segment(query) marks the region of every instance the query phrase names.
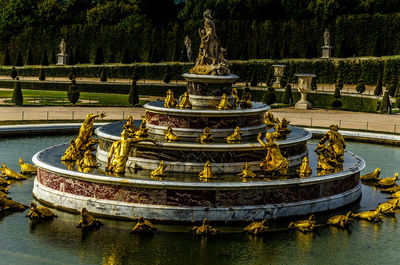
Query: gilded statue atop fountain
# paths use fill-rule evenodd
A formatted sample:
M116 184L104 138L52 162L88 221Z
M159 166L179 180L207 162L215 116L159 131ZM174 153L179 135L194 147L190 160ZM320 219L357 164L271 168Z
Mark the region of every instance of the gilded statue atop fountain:
M80 171L85 173L89 173L94 172L92 171L100 165L98 163L97 165L95 158L90 150L86 150L83 157L79 160L77 162L79 172Z
M279 140L283 140L287 138L287 134L288 136L291 132L291 129L288 128L290 122L284 117L283 117L280 123L279 121L278 124L273 128L275 128L274 137Z
M248 90L245 94L243 99L240 104L241 109L248 109L252 108L252 106L251 95L249 91Z
M127 122L126 123L123 127L123 129L127 131L127 133L131 135L132 134L136 132L136 131L140 129L136 127L133 122L133 118L132 116L128 116L127 118Z
M146 114L144 118L143 118L140 126L139 129L132 134L131 133L131 137L136 138L146 138L148 135L148 128L146 128L147 120L147 116Z
M37 169L36 166L26 163L25 164L21 156L19 159L19 163L18 163L20 167L22 175L23 174L35 174L37 173Z
M183 96L181 98L179 103L178 108L183 109L191 109L192 107L192 105L189 99L189 96L187 92L184 92Z
M213 141L214 139L211 135L211 131L209 127L205 127L203 133L201 137L197 138L197 142L198 141L201 143L207 143Z
M199 28L200 43L199 52L194 67L190 69L190 73L194 74L205 75L229 75L230 73L227 60L224 58L226 54L226 50L220 46L220 42L217 36L216 31L215 25L210 10L206 10L203 14L204 20L204 29L200 30Z
M211 163L210 161L207 161L202 172L199 173L200 180L201 179L206 179L204 180L212 179L216 178L212 170Z
M275 126L275 124L279 123L279 119L274 116L271 112L268 112L265 116L264 121L267 126L267 128L271 128Z
M229 100L227 94L224 93L221 98L221 100L217 107L218 110L228 110L232 108L232 106L229 102Z
M260 163L260 167L264 172L269 173L277 173L281 175L287 175L288 163L285 157L281 153L279 146L275 142L275 138L273 133L267 132L265 137L267 142L266 144L262 139L262 133L260 132L257 137L258 142L265 148L267 149L267 154L265 159Z
M243 133L240 129L239 127L236 127L233 134L225 138L225 139L227 142L228 143L239 143L241 140L241 136Z
M174 133L171 126L168 126L166 130L162 131L164 132L164 138L165 142L173 142L182 140L182 138L174 134Z
M69 146L66 151L65 151L63 156L61 157L61 161L75 161L81 158L81 154L77 147L75 143L75 140L72 139L70 142Z
M317 169L320 170L330 172L328 171L333 171L342 166L343 162L343 157L346 146L345 141L343 137L338 131L338 125L331 125L329 131L323 136L319 142L319 145L315 149L316 154L317 152L318 158L318 164ZM326 145L326 141L328 144Z
M92 147L99 141L96 139L92 139L94 120L97 118L103 118L107 115L105 114L107 113L103 112L99 114L90 114L92 113L87 114L86 118L82 124L80 128L78 136L76 140L75 141L76 146L79 150L83 152L88 149L96 150Z
M298 172L300 178L304 178L310 176L312 174L312 170L309 164L309 160L308 156L305 156L302 161L302 163L297 171L297 174Z
M168 89L166 93L166 97L164 101L164 107L167 108L175 108L177 105L177 101L174 97L173 91L170 89Z
M151 178L160 178L164 176L165 176L165 169L167 166L168 165L164 165L164 161L162 160L161 160L159 165L156 169L151 172Z
M245 165L241 168L243 169L242 172L237 175L241 177L244 178L255 178L257 176L254 172L253 173L249 167L248 162L245 162Z
M231 95L233 98L235 103L234 107L235 109L239 107L240 101L239 96L238 98L238 93L236 88L232 88Z

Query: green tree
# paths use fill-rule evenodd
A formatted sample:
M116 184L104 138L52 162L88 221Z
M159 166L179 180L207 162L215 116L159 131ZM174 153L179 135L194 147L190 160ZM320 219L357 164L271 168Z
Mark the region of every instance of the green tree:
M133 106L137 105L139 102L139 96L137 84L135 79L133 79L132 82L129 93L128 102Z
M39 74L39 80L41 81L45 81L46 79L45 72L43 67L41 67Z
M392 114L391 113L391 108L390 103L389 92L386 90L385 90L380 107L379 111L382 113Z
M127 47L124 47L121 60L121 63L126 64L127 64L131 63L131 57L130 59L129 51Z
M40 64L43 66L48 66L49 64L47 55L47 51L46 48L43 48L41 57Z
M390 80L389 79L389 69L388 60L385 60L383 74L383 78L382 82L385 87L387 86Z
M103 50L101 47L97 47L95 51L95 55L94 59L93 64L99 65L104 63L104 59Z
M76 78L76 72L74 67L71 67L70 71L69 72L68 77L71 81Z
M363 77L360 77L356 86L356 91L360 94L362 94L366 89L365 84L362 78Z
M9 52L8 48L6 48L3 62L3 65L8 66L12 65L11 64L11 61Z
M288 84L285 86L284 95L283 93L282 103L292 105L293 101L293 99L292 88L290 84Z
M382 78L380 74L379 74L376 85L374 89L374 95L377 96L381 96L383 92L382 85Z
M101 82L106 82L107 80L107 74L106 69L107 68L103 67L100 79Z
M18 50L17 56L15 62L15 66L23 66L22 55L21 50Z
M25 64L28 65L32 65L34 64L33 59L32 50L30 46L29 47L26 55Z
M388 85L387 84L387 89L390 96L393 97L395 96L396 89L397 85L397 81L395 77L396 76L393 76L390 81Z
M269 87L263 97L263 102L268 105L271 105L275 103L277 99L275 92L275 90L271 87Z
M67 94L68 98L69 101L75 106L79 99L80 95L80 94L77 84L76 86L76 81L74 77L71 81L71 85L68 88Z
M137 81L138 81L140 77L138 71L136 67L133 67L131 79Z
M166 84L168 84L171 80L171 78L170 69L167 67L164 74L163 78L163 82Z
M23 96L20 83L19 80L19 79L17 76L13 91L12 98L12 102L19 106L23 105Z
M17 74L18 75L15 67L13 65L11 72L11 77L13 80L17 78Z

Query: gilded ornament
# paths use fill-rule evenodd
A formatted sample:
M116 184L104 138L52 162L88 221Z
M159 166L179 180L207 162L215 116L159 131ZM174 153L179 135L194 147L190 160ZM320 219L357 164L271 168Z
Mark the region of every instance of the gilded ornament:
M238 93L236 88L232 88L231 95L233 97L235 104L234 109L235 107L235 109L239 107L240 101L239 96L238 98Z
M388 202L383 203L379 204L376 210L385 215L393 215L395 214L395 210L398 204L398 202L395 204Z
M23 211L28 208L28 207L22 204L12 200L8 199L4 197L0 198L0 211L5 211L12 210Z
M256 222L253 222L251 223L242 230L255 235L265 233L269 231L268 223L268 219L264 219L264 220Z
M63 156L61 157L61 161L75 161L79 159L80 159L81 155L79 150L76 145L75 140L71 140L69 146L66 151L65 151Z
M400 199L400 191L398 191L392 194L391 195L392 198L396 198Z
M146 128L147 120L147 116L146 114L144 118L143 118L140 126L139 129L132 134L131 133L131 137L136 138L144 138L148 137L148 128Z
M208 179L212 179L216 178L212 170L211 163L208 161L207 161L202 172L199 173L199 175L200 179L204 179L206 180Z
M399 185L395 182L398 180L398 175L397 171L394 175L394 177L390 178L386 178L382 179L378 182L378 186L385 188L389 188L394 186L398 186Z
M99 114L93 114L89 113L86 117L80 128L78 136L75 142L77 149L83 152L88 149L95 150L94 145L98 143L98 139L93 139L91 138L93 133L94 127L94 122L96 118L103 118L107 115L105 114L107 113L103 112Z
M10 185L11 182L7 180L5 180L1 175L0 177L0 185L1 187L5 187L9 185Z
M369 221L370 222L378 222L382 221L382 212L381 214L380 210L373 210L371 211L367 211L359 213L352 214L352 217L356 219Z
M246 92L243 98L243 99L240 104L241 109L248 109L252 108L252 105L251 96L250 92Z
M206 236L209 235L214 235L219 233L219 230L216 229L212 227L209 223L208 218L204 219L202 225L198 227L199 226L195 226L191 229L198 235Z
M279 123L279 119L274 117L274 115L270 112L269 111L266 115L265 114L264 121L268 128L271 128L275 126L275 124Z
M380 173L380 168L376 168L373 172L360 176L360 179L365 182L369 182L368 181L372 182L376 182L381 180L380 176L379 178L381 171Z
M297 229L302 232L312 232L314 229L316 223L314 214L313 216L312 214L307 220L303 220L295 222L291 222L288 227L290 229L294 228Z
M227 142L228 143L239 143L241 140L241 136L243 133L244 132L240 131L240 128L238 127L236 127L233 134L225 138L225 139Z
M167 166L168 165L164 165L164 161L162 160L161 160L159 165L156 169L151 172L151 177L153 178L157 178L164 177L165 175L165 169Z
M318 162L317 170L331 171L335 171L336 168L340 167L343 163L343 157L346 146L345 141L343 137L338 131L338 125L331 125L329 131L325 133L325 134L319 142L319 145L315 149L316 154L317 152L318 158ZM326 141L329 144L325 145Z
M328 219L327 224L331 226L335 226L340 228L344 228L348 226L353 219L351 217L351 211L350 211L345 215L336 215Z
M196 139L198 141L201 143L207 143L213 141L214 139L211 135L211 129L209 127L205 127L202 136Z
M24 174L35 174L37 173L37 169L36 166L28 164L29 163L24 163L23 159L22 158L21 156L19 159L19 163L18 163L21 169L21 173Z
M86 150L84 154L83 158L77 161L78 169L80 171L85 173L89 173L93 172L93 169L98 167L101 164L97 164L95 158L90 150Z
M174 134L174 133L171 126L168 126L166 130L162 131L164 132L164 138L165 142L173 142L182 140L182 138Z
M184 93L181 99L180 100L178 107L178 108L183 109L191 109L192 107L192 105L190 101L189 96L187 92L184 92Z
M133 122L133 118L132 116L128 116L127 119L127 121L125 125L123 126L123 130L124 130L130 135L134 133L140 129L136 127Z
M308 177L312 174L312 170L309 164L309 160L308 156L305 156L302 161L302 163L299 168L298 170L297 168L297 173L299 174L300 178Z
M275 137L274 139L273 133L267 132L265 137L267 142L266 144L262 139L262 133L258 133L257 139L262 146L267 149L267 153L266 157L260 164L260 168L265 172L270 173L274 173L276 172L281 175L287 175L288 163L285 157L281 153L279 147L275 142Z
M88 229L94 228L98 228L103 225L100 221L100 220L95 218L91 215L89 213L87 209L86 208L82 208L81 213L81 219L78 224L77 227L77 228Z
M244 178L255 178L257 176L254 172L253 173L249 167L248 162L245 162L245 165L241 168L243 169L242 172L237 175L241 177Z
M9 168L3 163L2 164L2 168L1 166L0 170L2 173L2 175L0 177L6 177L8 179L22 180L26 180L27 178L27 177L21 174L20 174Z
M397 187L385 188L380 189L381 192L386 193L390 193L390 194L400 191L400 186L395 186Z
M166 93L166 97L164 103L164 107L167 108L175 108L177 105L177 101L174 97L173 91L170 89L168 89Z
M287 134L288 135L291 133L291 129L288 128L290 122L284 117L283 117L280 123L279 121L278 123L275 127L274 137L279 140L283 140L287 138Z
M25 216L31 219L38 220L48 220L59 217L55 215L53 211L46 207L42 206L37 206L36 203L33 202L32 201L29 209L29 213Z
M150 221L146 220L141 216L138 220L138 221L132 229L131 228L131 233L146 233L153 232L153 231L155 228L153 224Z
M217 109L220 110L227 110L232 109L232 105L229 102L229 100L227 94L223 93L221 99L220 103L217 105Z

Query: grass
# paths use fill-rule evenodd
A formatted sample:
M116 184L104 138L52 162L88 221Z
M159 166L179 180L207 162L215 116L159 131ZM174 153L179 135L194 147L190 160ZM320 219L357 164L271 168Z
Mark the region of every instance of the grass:
M73 105L68 101L67 92L59 91L31 90L24 90L23 88L22 92L24 97L24 106L35 105L43 106L66 105ZM84 100L76 105L85 106L131 106L128 102L128 95L118 94L96 93L80 92L80 101ZM10 101L13 91L11 90L0 90L0 98L7 98L6 103L12 104ZM140 106L148 102L147 100L140 100L138 105Z

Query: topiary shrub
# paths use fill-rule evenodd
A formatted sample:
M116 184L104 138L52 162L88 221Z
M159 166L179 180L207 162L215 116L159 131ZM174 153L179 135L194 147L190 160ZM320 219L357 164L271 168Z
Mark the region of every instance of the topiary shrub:
M70 72L69 70L68 76L69 80L73 81L72 80L76 77L75 71L76 72L74 67L71 67Z
M14 80L17 76L18 75L15 67L13 65L11 72L11 78Z
M257 74L255 70L253 70L250 82L250 86L253 87L257 87L258 83L258 81Z
M44 68L43 67L40 69L39 76L39 80L41 81L45 81L46 80Z
M136 80L132 80L132 83L129 92L128 102L133 106L134 106L139 103L139 98L138 89L137 87Z
M11 65L11 61L9 52L8 48L6 48L5 53L4 59L3 61L3 65L5 66L7 66Z
M266 86L272 86L273 81L273 77L272 68L270 68L267 73L265 82L266 84Z
M264 95L263 98L263 102L268 105L270 105L274 104L277 100L276 93L275 95L275 90L271 87L269 87L267 91Z
M398 108L400 108L400 97L396 97L395 102L395 106Z
M339 69L335 85L335 89L337 86L341 91L343 87L344 86L342 78L342 73L341 69ZM340 64L340 67L342 67L342 64Z
M376 85L374 89L374 95L377 96L381 96L383 92L382 87L382 79L381 75L379 75L377 81Z
M107 80L107 76L106 69L107 68L103 67L100 79L101 82L106 82Z
M101 47L97 47L95 51L95 54L93 64L100 65L98 64L103 64L104 62L104 58L103 51Z
M359 78L358 82L356 86L356 90L359 94L363 94L361 93L365 92L366 88L364 83L362 79L363 78Z
M385 91L382 99L382 102L381 102L379 111L382 113L386 113L390 114L391 113L390 102L389 93L386 89Z
M133 67L133 69L131 79L136 81L139 80L140 76L139 77L138 71L136 67Z
M48 66L49 64L47 54L46 48L43 48L42 54L41 57L40 64L43 66Z
M393 77L389 83L387 87L387 89L389 93L390 96L393 97L395 96L396 89L397 85L397 83L395 79L395 77Z
M288 84L285 86L284 95L283 93L282 103L291 105L293 102L293 98L292 89L290 84Z
M341 96L340 87L338 86L335 87L334 95L333 95L335 99L341 98Z
M77 84L76 86L76 81L74 77L71 81L71 85L68 87L67 96L68 96L68 100L75 106L78 101L80 96L80 92L79 92Z
M18 50L17 57L16 56L15 66L23 66L22 55L21 50Z
M343 106L342 102L338 99L334 99L331 103L331 106L336 109L341 107Z
M163 77L163 81L166 85L167 84L171 81L171 75L169 69L170 68L167 68Z
M19 106L23 105L23 96L21 88L19 81L19 79L17 76L16 81L14 87L13 93L12 96L12 102Z

